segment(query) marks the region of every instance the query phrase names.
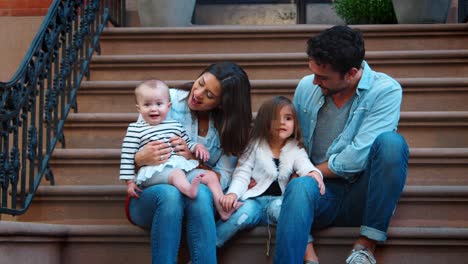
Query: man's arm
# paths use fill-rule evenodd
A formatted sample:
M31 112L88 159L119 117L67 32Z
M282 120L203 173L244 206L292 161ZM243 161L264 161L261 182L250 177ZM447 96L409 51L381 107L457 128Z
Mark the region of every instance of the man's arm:
M347 179L360 172L365 168L370 148L374 141L381 133L394 130L397 125L399 117L402 93L401 88L395 85L389 85L382 89L376 90L372 96L376 96L376 99L368 107L364 106L355 110L353 114L353 118L358 121L359 128L354 136L352 136L352 141L341 152L330 155L328 162L328 167L339 176Z
M338 178L338 176L333 173L328 167L328 161L323 163L315 166L321 171L324 178Z

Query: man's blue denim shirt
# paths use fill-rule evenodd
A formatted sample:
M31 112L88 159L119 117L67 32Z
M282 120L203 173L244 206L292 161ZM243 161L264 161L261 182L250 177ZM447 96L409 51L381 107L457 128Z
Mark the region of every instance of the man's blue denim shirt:
M328 149L327 156L330 170L335 174L349 180L365 169L370 148L377 136L384 132L391 131L396 131L400 115L400 109L402 97L402 88L397 81L385 74L373 71L364 60L362 76L357 88L356 97L351 107L349 116L343 130ZM314 75L307 75L300 81L296 89L293 101L295 105L303 135L304 144L309 153L312 148L314 130L316 126L318 111L323 106L325 99L319 86L313 84Z

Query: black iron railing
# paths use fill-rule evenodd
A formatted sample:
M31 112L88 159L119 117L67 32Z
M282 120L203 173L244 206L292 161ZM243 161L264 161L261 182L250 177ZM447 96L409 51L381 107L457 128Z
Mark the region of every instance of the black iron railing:
M12 79L7 83L0 82L0 213L16 215L23 214L29 206L44 176L53 186L54 180L49 164L52 152L59 141L64 148L65 143L63 133L64 123L71 109L77 110L76 99L77 90L83 78L89 76L89 63L94 52L100 53L99 37L105 27L110 23L119 26L124 24L125 0L54 0L29 50Z

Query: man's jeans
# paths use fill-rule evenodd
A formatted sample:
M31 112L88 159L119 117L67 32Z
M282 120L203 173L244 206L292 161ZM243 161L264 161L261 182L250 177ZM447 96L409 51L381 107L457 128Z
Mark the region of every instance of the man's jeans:
M276 245L274 263L279 264L298 264L303 263L303 258L311 228L323 228L329 226L361 226L360 234L376 241L385 241L388 227L406 180L409 154L408 147L403 137L393 132L387 132L378 136L371 148L366 169L351 182L340 179L325 180L326 188L326 194L321 196L315 180L309 177L300 177L291 181L286 188L277 227L277 241Z
M216 235L213 206L213 201L211 193L207 186L200 184L196 199L190 199L186 197L174 186L167 184L158 184L145 188L138 199L131 199L129 207L131 217L133 222L139 226L150 230L152 263L177 263L177 259L182 229L182 224L186 223L187 237L192 264L212 264L216 263ZM196 175L204 171L202 170L193 170L187 176L190 180ZM183 222L184 214L187 222Z

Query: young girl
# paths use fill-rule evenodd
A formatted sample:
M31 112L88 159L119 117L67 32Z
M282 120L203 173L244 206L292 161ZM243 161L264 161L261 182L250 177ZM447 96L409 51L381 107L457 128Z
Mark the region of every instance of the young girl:
M291 101L285 97L279 96L264 103L259 109L252 132L249 146L240 159L238 165L233 174L230 186L226 194L220 199L220 203L227 212L237 208L240 199L244 204L225 222L221 221L217 222L217 247L220 247L238 231L248 228L252 228L259 225L264 226L276 223L282 202L282 195L292 174L305 175L312 177L317 181L322 195L325 191L322 174L310 161L306 152L302 146L301 139L301 133L295 111ZM256 182L255 186L248 189L251 178Z
M140 168L136 177L134 172L135 170L134 159L135 153L145 146L148 142L159 140L168 143L169 139L175 136L179 137L186 141L188 148L200 159L206 162L209 158L209 153L203 145L192 142L188 136L185 130L178 121L165 119L171 107L169 89L165 83L159 80L150 80L142 83L135 88L136 103L136 107L141 116L140 120L135 123L130 124L123 142L122 148L120 174L120 180L127 180L127 194L131 197L139 197L140 187L148 187L155 184L166 183L173 185L182 193L191 199L195 199L197 195L199 183L206 183L214 195L219 197L215 199L215 205L221 215L224 219L228 213L223 210L219 204L219 198L222 194L221 187L219 181L203 180L204 174L197 175L190 184L185 173L197 168L199 164L197 160L188 160L181 156L172 153L169 159L164 164L149 166L144 166Z

